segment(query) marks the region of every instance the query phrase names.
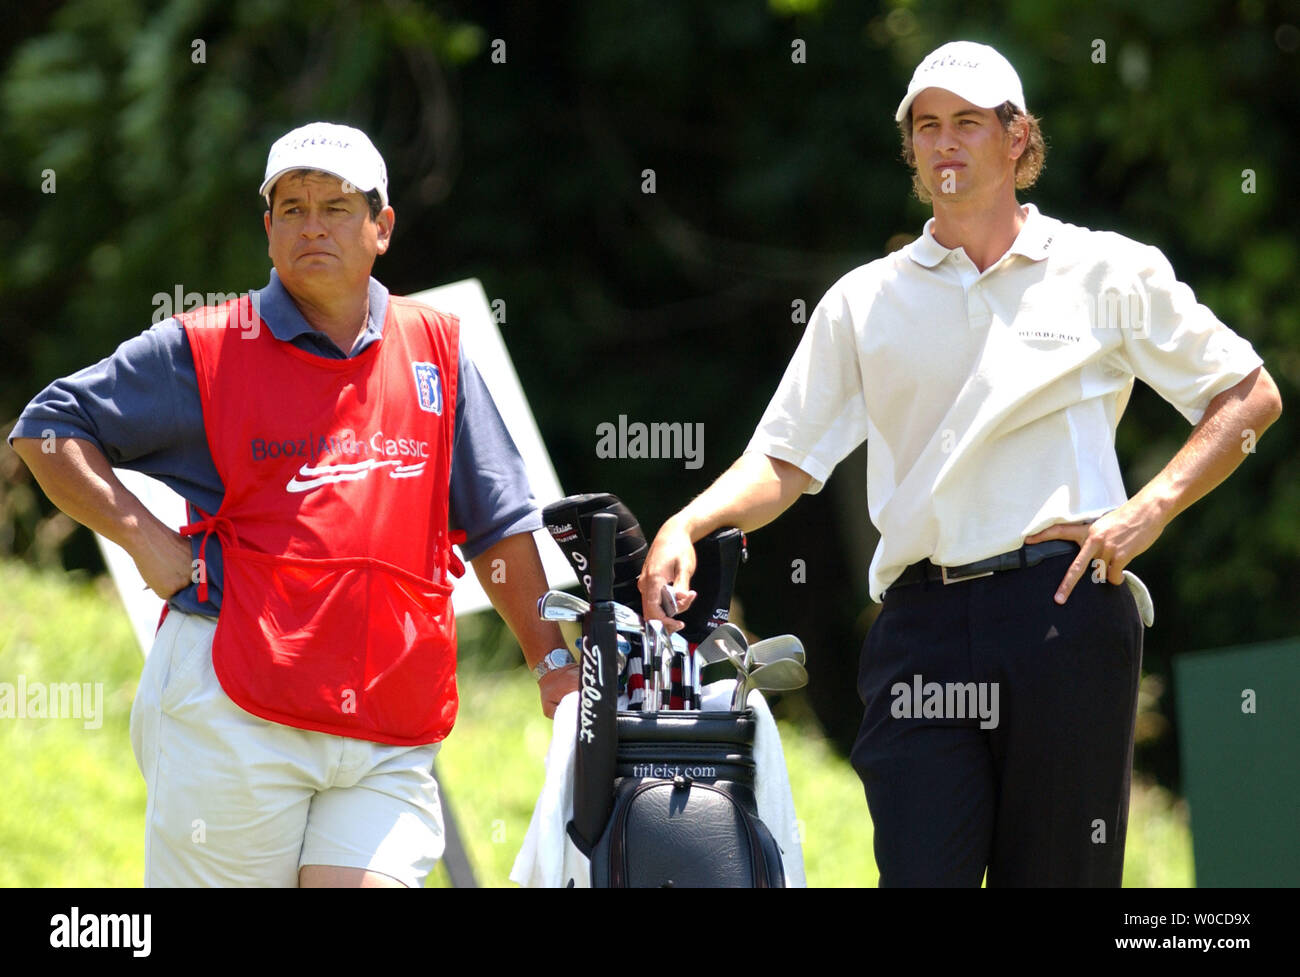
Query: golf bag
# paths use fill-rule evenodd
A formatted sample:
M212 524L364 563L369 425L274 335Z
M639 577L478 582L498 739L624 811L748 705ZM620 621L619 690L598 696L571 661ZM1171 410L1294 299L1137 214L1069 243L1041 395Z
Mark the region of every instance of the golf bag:
M785 887L780 847L757 813L753 748L755 723L752 711L617 711L617 691L610 675L618 670L612 595L632 597L647 547L634 517L615 497L604 493L570 497L546 507L544 521L587 587L592 608L583 620L582 683L574 787L574 814L567 833L590 862L592 887ZM737 567L744 551L744 534L729 528L697 543L696 603L683 634L696 643L727 615Z

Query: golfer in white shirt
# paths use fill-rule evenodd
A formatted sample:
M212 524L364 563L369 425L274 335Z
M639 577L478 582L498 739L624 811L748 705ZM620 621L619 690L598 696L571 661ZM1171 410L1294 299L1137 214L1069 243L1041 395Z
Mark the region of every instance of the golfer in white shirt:
M746 451L711 487L663 525L651 546L640 581L646 617L663 617L657 594L668 583L683 610L692 601L693 541L724 525L753 530L773 520L805 492L816 493L842 458L868 441L868 512L882 536L869 568L871 595L885 604L863 648L858 688L866 709L851 761L864 782L883 886L987 885L1117 886L1121 883L1142 633L1154 614L1145 588L1127 568L1177 515L1220 483L1244 460L1245 431L1257 439L1282 411L1278 391L1251 346L1195 300L1158 248L1054 220L1015 199L1038 175L1046 151L1014 68L990 46L953 41L923 59L896 114L917 192L935 212L913 244L845 274L823 297ZM1136 378L1151 386L1195 426L1188 440L1161 472L1129 498L1114 453L1114 434Z

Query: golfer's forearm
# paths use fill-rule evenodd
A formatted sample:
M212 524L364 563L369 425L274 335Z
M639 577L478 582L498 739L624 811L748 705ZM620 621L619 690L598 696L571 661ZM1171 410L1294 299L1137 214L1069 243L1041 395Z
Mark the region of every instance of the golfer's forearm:
M81 439L64 438L54 441L54 451L43 450L47 443L43 439L19 438L13 442L13 448L26 464L49 499L71 518L121 546L133 555L154 535L171 533L116 477L109 462L96 445Z
M745 453L704 492L673 517L689 535L692 541L697 541L717 529L732 526L748 531L757 529L772 521L793 504L806 489L811 479L809 475L794 465L761 454Z
M520 645L525 659L530 667L537 664L550 650L565 646L564 638L557 625L538 618L537 600L547 589L547 581L533 537L530 533L520 533L502 539L471 561L478 579L494 607L509 627Z
M1157 509L1166 524L1220 484L1247 458L1264 432L1280 415L1282 401L1270 376L1261 368L1233 387L1215 397L1184 445L1159 474L1136 495Z

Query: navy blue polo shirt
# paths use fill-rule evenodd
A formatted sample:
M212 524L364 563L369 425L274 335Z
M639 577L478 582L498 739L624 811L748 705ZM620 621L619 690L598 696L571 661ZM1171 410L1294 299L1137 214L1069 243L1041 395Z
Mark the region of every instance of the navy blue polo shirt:
M192 353L181 324L171 317L122 344L106 359L47 386L24 410L8 438L80 438L96 444L113 466L152 475L208 514L219 510L225 491L208 449ZM539 530L543 521L529 487L523 461L478 371L460 348L449 501L451 525L468 534L461 551L471 560L508 535ZM273 336L307 352L329 358L353 357L380 338L390 293L380 282L370 279L368 323L349 354L308 323L272 269L269 284L255 293L259 315ZM222 564L219 539L211 535L206 552L209 601L200 604L194 584L173 595L169 603L178 610L215 616L221 604ZM197 558L200 536L191 540Z

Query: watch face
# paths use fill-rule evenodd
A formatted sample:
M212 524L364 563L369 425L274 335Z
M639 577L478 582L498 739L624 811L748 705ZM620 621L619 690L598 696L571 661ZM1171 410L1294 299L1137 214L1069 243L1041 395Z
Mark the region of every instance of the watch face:
M566 666L572 663L573 659L567 649L557 648L548 653L542 661L534 670L540 679L550 672Z

